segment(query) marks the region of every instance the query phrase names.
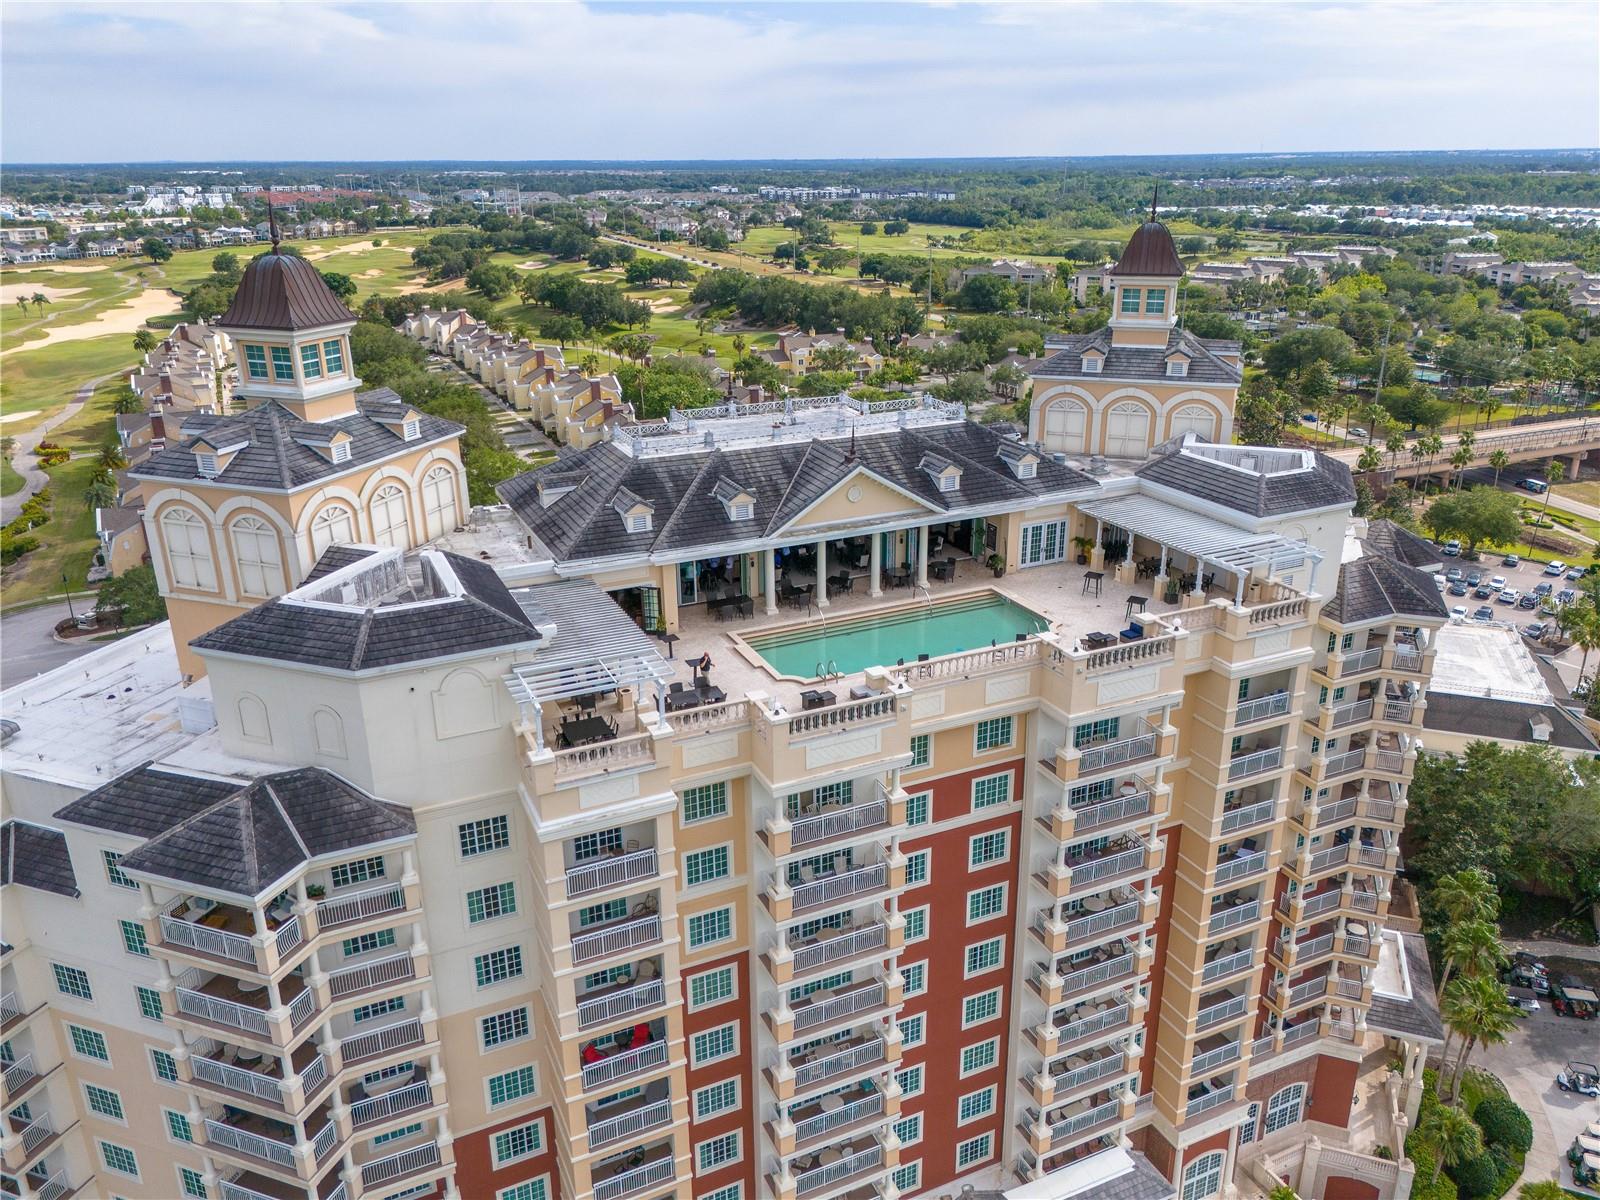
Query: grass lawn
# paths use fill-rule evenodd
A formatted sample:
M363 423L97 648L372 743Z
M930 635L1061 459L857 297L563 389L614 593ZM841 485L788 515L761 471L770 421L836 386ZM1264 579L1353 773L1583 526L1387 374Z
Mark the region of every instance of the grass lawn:
M69 461L48 470L50 481L50 520L31 531L40 541L40 547L5 570L0 580L0 595L5 608L44 598L62 589L62 574L67 574L75 590L83 589L83 576L97 547L94 514L81 498L96 467L94 458Z
M110 334L100 337L72 342L57 343L8 356L0 370L0 415L37 410L40 416L18 419L17 428L27 428L68 403L79 386L90 379L132 366L138 360L130 337L123 334Z
M22 488L25 484L25 478L12 467L9 457L0 457L0 495L10 495Z
M1555 486L1554 490L1558 496L1582 503L1600 507L1600 481L1585 481L1564 483Z

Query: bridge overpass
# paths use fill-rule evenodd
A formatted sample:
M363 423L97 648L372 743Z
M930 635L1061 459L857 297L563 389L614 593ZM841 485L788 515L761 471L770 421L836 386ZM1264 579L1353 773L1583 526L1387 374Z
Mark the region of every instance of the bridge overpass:
M1581 464L1588 455L1600 449L1600 416L1590 416L1517 427L1496 429L1473 434L1471 467L1488 467L1490 456L1498 450L1504 450L1511 464L1505 474L1515 475L1515 464L1557 459L1567 460L1567 479L1577 478ZM1441 435L1443 450L1431 459L1412 460L1409 448L1392 460L1380 442L1375 446L1383 455L1382 465L1373 473L1386 482L1398 479L1415 479L1435 475L1447 476L1456 470L1449 462L1459 444L1459 434ZM1327 452L1333 457L1344 462L1354 470L1365 446L1361 444Z

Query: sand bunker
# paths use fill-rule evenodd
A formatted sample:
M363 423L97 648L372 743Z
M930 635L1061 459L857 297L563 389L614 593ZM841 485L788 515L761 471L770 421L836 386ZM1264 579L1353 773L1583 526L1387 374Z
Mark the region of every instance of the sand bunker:
M34 409L0 414L0 424L4 424L16 421L27 419L38 416L43 410Z
M372 268L358 274L357 278L377 278L384 276L384 271L380 268Z
M80 294L87 289L79 288L62 288L46 285L19 282L0 284L0 305L9 308L14 307L19 296L30 299L36 294L42 294L52 303Z
M464 278L457 278L433 285L414 289L419 292L426 293L439 293L466 290L466 282Z
M311 261L339 255L374 249L371 243L372 239L367 238L344 245L327 248L319 246L308 246L302 249L303 256Z
M550 265L548 263L531 260L514 265L519 269L530 271L544 269Z
M111 334L132 334L152 318L177 313L181 307L180 297L164 288L149 288L140 294L105 311L92 320L71 325L47 327L42 337L33 338L0 354L0 358L55 343L83 340Z

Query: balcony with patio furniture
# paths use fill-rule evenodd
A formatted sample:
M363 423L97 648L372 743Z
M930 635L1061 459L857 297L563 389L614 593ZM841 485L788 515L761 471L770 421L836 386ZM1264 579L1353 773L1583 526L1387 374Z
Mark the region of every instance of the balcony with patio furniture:
M843 1089L791 1103L769 1127L773 1142L780 1155L804 1154L855 1136L880 1129L885 1123L898 1117L900 1110L900 1090L886 1074L866 1077Z
M898 1010L903 998L903 982L898 972L880 964L868 969L842 973L822 981L789 988L775 1009L764 1009L762 1016L775 1040L781 1043L814 1039L843 1028L858 1027L886 1017Z
M1143 937L1121 937L1088 951L1060 958L1035 968L1029 979L1029 985L1048 1007L1052 1007L1118 990L1122 981L1148 972L1155 954Z
M625 1142L635 1141L672 1124L674 1117L670 1081L664 1078L652 1080L640 1087L630 1087L584 1105L588 1149L592 1152L603 1151Z
M621 958L633 959L659 945L663 936L658 892L650 891L609 900L574 911L569 916L571 963L595 970L602 964Z
M1418 627L1397 627L1393 633L1386 657L1386 665L1392 670L1426 677L1431 676L1435 651L1431 638L1431 632Z
M667 1138L604 1157L590 1168L590 1178L594 1200L619 1200L662 1189L677 1177L673 1142Z
M1259 919L1263 910L1261 901L1262 883L1255 883L1232 889L1213 898L1204 929L1204 937L1216 938L1251 925Z
M1061 1005L1051 1010L1044 1021L1027 1029L1026 1034L1032 1046L1042 1057L1049 1059L1112 1039L1142 1019L1149 1002L1135 987L1125 987L1110 994Z
M904 921L876 902L858 908L833 912L824 917L779 928L769 949L762 952L762 960L770 977L777 983L804 980L857 965L864 959L879 959L903 946Z
M1270 960L1280 968L1301 970L1328 961L1334 953L1338 920L1322 920L1303 930L1291 930L1271 940L1268 948Z
M1235 744L1225 765L1225 778L1230 785L1236 785L1245 780L1268 774L1281 768L1285 762L1284 749L1286 735L1283 729L1269 728L1236 736L1233 740Z
M832 911L859 907L870 902L882 902L905 886L905 858L892 843L846 848L800 859L789 859L770 878L760 897L773 920L785 923L801 916L819 916Z
M1133 1100L1121 1084L1114 1084L1064 1102L1046 1107L1030 1106L1024 1110L1021 1128L1028 1145L1035 1154L1056 1160L1050 1169L1057 1169L1071 1161L1068 1152L1088 1144L1094 1144L1133 1114Z
M288 1122L225 1104L203 1107L203 1140L209 1152L248 1169L291 1180L309 1180L332 1159L341 1143L339 1131L331 1116L331 1104L325 1103L312 1109L305 1117Z
M318 1012L316 995L299 974L291 973L282 979L250 980L193 968L177 977L169 1018L176 1023L190 1025L200 1034L243 1045L277 1047L287 1046L312 1023Z
M1251 930L1222 938L1209 944L1202 959L1201 972L1201 983L1209 987L1218 987L1232 981L1240 974L1254 970L1256 966L1255 947L1255 935Z
M766 819L756 833L776 859L796 855L812 856L824 850L843 847L871 840L905 821L905 791L892 789L879 777L866 777L844 780L821 787L792 792L777 801L778 813Z
M876 1136L867 1134L841 1140L835 1145L795 1155L778 1174L768 1179L769 1195L778 1200L813 1200L817 1198L842 1196L865 1184L873 1182L898 1163L898 1150L889 1151Z
M190 1043L188 1054L179 1058L179 1077L210 1099L295 1117L325 1098L332 1075L329 1057L317 1040L307 1039L287 1055L271 1053L221 1037L205 1037Z
M1115 775L1087 784L1065 785L1055 782L1053 771L1043 771L1041 778L1041 803L1036 820L1055 841L1069 842L1091 836L1112 836L1142 824L1148 824L1164 802L1164 793L1159 797L1151 779L1135 773Z
M1052 1059L1044 1068L1025 1071L1022 1083L1034 1102L1042 1107L1061 1105L1104 1088L1107 1081L1118 1079L1136 1069L1138 1054L1130 1039L1125 1036L1111 1043L1091 1047Z
M1232 1070L1212 1076L1189 1084L1185 1110L1185 1119L1194 1119L1232 1103L1237 1099L1242 1100L1242 1089L1236 1094L1237 1071Z
M1234 836L1239 837L1273 823L1276 819L1280 807L1277 800L1278 784L1270 782L1230 790L1225 793L1222 811L1216 826L1214 837Z
M1206 1033L1196 1040L1193 1047L1193 1053L1188 1065L1187 1074L1190 1078L1204 1078L1212 1075L1221 1068L1239 1061L1245 1053L1244 1029L1240 1026L1229 1031Z
M622 1022L635 1023L644 1015L665 1006L669 1001L663 973L663 957L655 955L612 969L610 982L588 986L579 978L576 1005L578 1027L586 1032Z
M1041 766L1063 782L1086 781L1107 775L1126 775L1128 768L1154 760L1164 752L1163 740L1157 727L1139 715L1080 723L1072 728L1070 739L1053 754L1041 760Z
M820 1091L838 1088L899 1063L902 1039L890 1020L880 1020L843 1038L801 1044L782 1054L775 1064L764 1069L767 1081L777 1099L784 1101Z
M604 1037L583 1042L578 1049L582 1088L585 1093L609 1094L634 1085L629 1082L657 1074L671 1066L671 1055L667 1040L667 1026L664 1018L651 1021L643 1021Z
M1293 685L1294 671L1280 670L1247 677L1241 680L1231 723L1234 728L1263 724L1288 716L1293 699L1290 689Z
M183 966L197 964L206 968L274 975L304 957L299 952L307 945L307 927L296 910L295 898L285 891L264 905L249 907L193 895L174 898L146 928L147 941L152 952L163 954Z
M1094 1156L1120 1147L1120 1140L1114 1128L1110 1132L1095 1134L1085 1141L1076 1144L1065 1150L1057 1150L1039 1157L1031 1163L1027 1161L1027 1151L1019 1165L1018 1176L1024 1183L1063 1171Z
M350 1084L341 1099L348 1111L348 1127L358 1135L368 1136L397 1123L412 1124L446 1103L444 1076L431 1077L427 1064L417 1062L410 1071L391 1074L389 1078L368 1082L364 1077Z
M1232 842L1224 842L1217 846L1210 877L1210 888L1236 889L1246 883L1255 881L1266 872L1271 852L1271 831L1263 831Z
M1032 880L1055 900L1083 899L1107 893L1155 873L1161 866L1159 843L1149 841L1139 833L1130 831L1113 837L1099 837L1074 843L1059 843L1049 857L1037 860Z

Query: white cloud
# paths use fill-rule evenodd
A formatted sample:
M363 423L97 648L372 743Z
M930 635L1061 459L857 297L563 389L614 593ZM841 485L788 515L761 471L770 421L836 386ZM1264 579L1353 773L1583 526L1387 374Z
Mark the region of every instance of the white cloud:
M1 17L4 155L8 161L135 161L157 159L468 159L1047 155L1598 144L1600 11L1590 4L1332 3L1080 3L728 5L622 4L7 4ZM1491 63L1518 63L1514 74L1490 74ZM1517 94L1537 78L1537 104Z

